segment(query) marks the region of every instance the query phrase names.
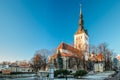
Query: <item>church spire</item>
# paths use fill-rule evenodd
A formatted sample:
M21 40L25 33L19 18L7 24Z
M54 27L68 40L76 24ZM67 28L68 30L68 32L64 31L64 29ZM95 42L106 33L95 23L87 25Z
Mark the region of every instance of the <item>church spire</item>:
M82 11L82 5L80 3L80 12L78 25L78 29L76 33L74 34L86 33L88 36L87 30L84 29L84 23Z
M82 4L80 4L80 14L82 14Z
M79 24L79 28L80 30L84 30L84 24L82 12L82 4L80 4L80 15Z

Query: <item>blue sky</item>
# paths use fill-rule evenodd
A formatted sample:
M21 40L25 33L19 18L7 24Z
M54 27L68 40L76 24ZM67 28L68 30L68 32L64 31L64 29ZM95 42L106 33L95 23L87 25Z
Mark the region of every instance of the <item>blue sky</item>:
M120 0L0 0L0 61L7 61L26 60L30 60L33 56L36 50L37 50L45 48L50 50L55 48L63 41L69 44L73 44L73 36L78 27L79 13L79 8L80 8L79 4L82 3L82 9L84 21L84 27L89 30L88 31L90 39L90 44L95 45L99 45L97 44L105 42L108 44L109 48L113 49L114 51L115 52L119 54L120 52L120 36L119 38L120 30Z

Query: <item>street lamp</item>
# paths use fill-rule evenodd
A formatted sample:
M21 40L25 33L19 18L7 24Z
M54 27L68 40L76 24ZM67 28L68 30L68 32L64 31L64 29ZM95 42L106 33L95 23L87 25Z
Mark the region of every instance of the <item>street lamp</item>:
M66 58L66 72L67 70L67 56ZM67 73L66 75L66 80L67 80Z

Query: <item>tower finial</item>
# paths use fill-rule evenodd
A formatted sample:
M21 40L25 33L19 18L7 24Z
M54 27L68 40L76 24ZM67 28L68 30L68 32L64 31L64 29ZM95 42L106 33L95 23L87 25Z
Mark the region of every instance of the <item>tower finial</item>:
M79 25L79 29L82 30L85 28L83 26L84 24L82 12L82 4L80 4L80 14Z
M82 13L82 4L80 2L80 16Z

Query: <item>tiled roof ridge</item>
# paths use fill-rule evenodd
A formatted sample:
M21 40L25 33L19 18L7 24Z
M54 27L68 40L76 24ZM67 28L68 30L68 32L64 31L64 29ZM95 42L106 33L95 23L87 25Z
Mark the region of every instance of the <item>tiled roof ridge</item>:
M77 48L75 48L71 45L64 42L61 42L57 49L59 49L61 46L63 50L66 46L70 46L68 47L75 49L79 51Z
M61 45L66 45L72 47L73 47L73 46L62 41L59 45L58 47Z

